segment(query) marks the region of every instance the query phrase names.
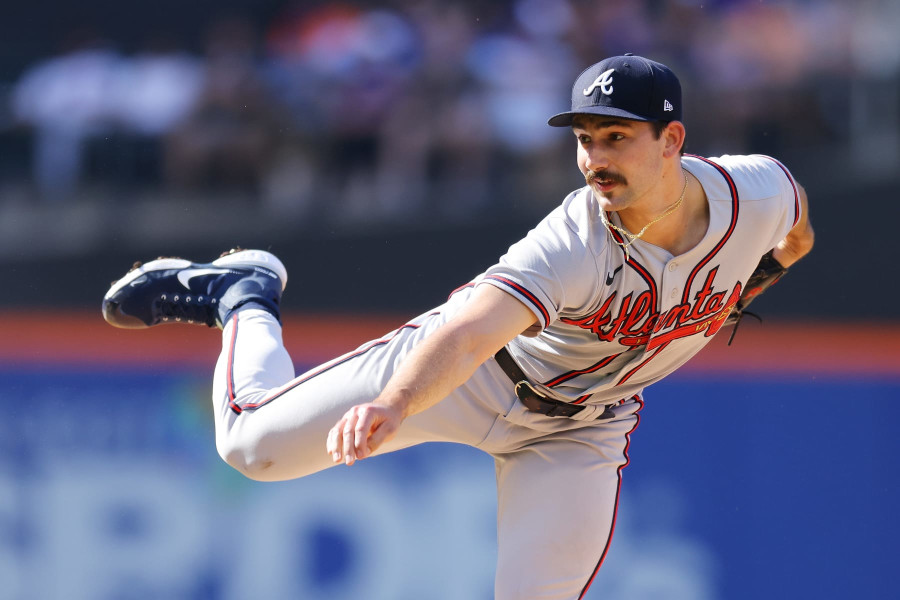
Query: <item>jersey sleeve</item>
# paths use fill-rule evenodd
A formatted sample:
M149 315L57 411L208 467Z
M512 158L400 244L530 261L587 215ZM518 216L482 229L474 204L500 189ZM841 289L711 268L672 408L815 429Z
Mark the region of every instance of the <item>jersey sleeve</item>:
M500 258L499 262L486 271L481 281L495 286L513 295L533 311L540 325L525 333L535 335L557 319L561 310L569 307L586 305L593 290L600 289L597 262L584 236L579 234L578 227L559 209L544 220L523 239L516 243Z
M767 246L773 249L798 222L801 216L801 207L798 184L788 169L779 161L771 157L763 155L756 155L753 157L761 160L763 165L769 169L771 176L780 187L780 196L781 202L777 203L781 212L777 230Z
M760 242L765 242L763 253L775 247L799 220L801 215L799 187L789 170L779 161L766 155L730 156L725 155L714 160L726 168L737 183L742 201L742 211L746 210L748 215L752 214L757 229Z

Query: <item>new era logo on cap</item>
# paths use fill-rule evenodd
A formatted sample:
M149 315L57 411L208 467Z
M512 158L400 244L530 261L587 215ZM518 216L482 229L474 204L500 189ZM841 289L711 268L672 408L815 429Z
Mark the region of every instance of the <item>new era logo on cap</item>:
M548 122L551 126L570 127L574 116L580 114L594 114L646 121L656 120L667 122L681 119L681 86L673 72L663 64L632 54L607 58L586 69L576 80L572 88L571 110L554 116Z

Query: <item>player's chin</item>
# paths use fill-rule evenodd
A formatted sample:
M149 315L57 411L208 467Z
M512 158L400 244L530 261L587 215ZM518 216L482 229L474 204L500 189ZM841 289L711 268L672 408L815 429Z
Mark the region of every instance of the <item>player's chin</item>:
M611 187L606 186L606 189L601 189L599 186L593 185L591 187L594 197L604 211L617 211L623 208L621 200L622 196L619 184Z

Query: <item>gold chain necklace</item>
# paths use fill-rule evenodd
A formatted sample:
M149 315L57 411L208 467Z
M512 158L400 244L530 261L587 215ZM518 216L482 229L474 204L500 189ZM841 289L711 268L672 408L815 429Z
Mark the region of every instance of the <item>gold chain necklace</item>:
M605 211L601 210L601 219L608 230L611 228L618 232L629 240L626 242L620 242L615 236L611 236L615 242L624 249L627 261L629 257L629 252L628 247L643 236L648 229L653 225L676 211L684 201L688 182L688 173L682 166L682 171L684 175L685 182L679 199L668 208L663 213L652 220L646 225L636 234L634 234L621 227L620 227L609 221L606 217Z

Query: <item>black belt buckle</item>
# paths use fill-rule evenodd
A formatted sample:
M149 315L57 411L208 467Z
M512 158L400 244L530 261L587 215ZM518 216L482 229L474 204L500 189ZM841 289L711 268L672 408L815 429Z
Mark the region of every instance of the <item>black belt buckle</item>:
M581 411L584 407L569 404L545 397L536 391L526 379L515 384L515 393L522 403L531 411L553 417L558 416L571 416Z

